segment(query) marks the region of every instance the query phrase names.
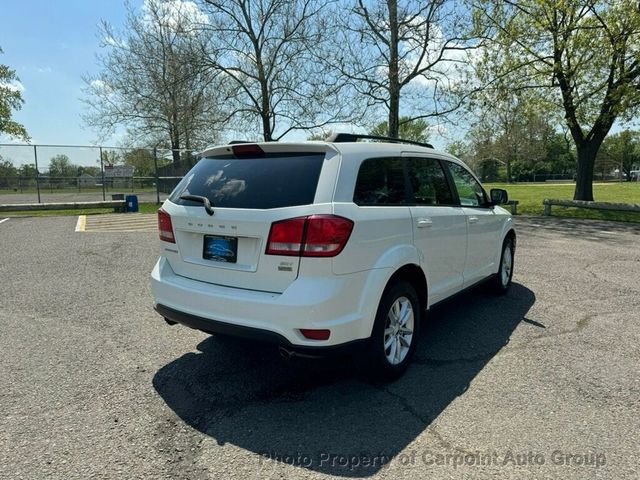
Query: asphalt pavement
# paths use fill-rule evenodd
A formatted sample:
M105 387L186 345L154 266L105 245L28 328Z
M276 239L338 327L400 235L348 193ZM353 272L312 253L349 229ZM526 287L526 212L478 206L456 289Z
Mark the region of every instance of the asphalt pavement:
M159 251L154 232L76 231L77 217L12 218L0 224L0 479L150 478L229 479L364 477L379 478L599 478L638 479L640 470L638 435L640 428L640 226L629 224L549 218L517 218L518 239L513 290L508 295L495 298L479 287L433 310L421 335L415 363L401 380L385 385L372 384L360 378L347 358L328 361L285 361L272 348L207 335L180 326L168 327L152 309L148 278Z

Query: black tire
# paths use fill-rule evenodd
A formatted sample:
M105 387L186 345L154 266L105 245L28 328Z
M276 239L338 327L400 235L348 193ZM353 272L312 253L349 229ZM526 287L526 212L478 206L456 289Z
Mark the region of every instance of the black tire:
M409 282L400 281L387 286L379 304L371 336L366 347L357 361L361 371L370 379L376 381L390 381L398 378L405 372L415 351L421 318L421 305L415 289ZM403 319L390 326L392 306L402 308L407 304L411 306L410 317L406 316L404 329L400 323ZM396 346L385 348L385 341L391 341ZM392 363L388 357L392 355L392 348L396 355ZM412 321L411 334L407 334L409 321ZM407 339L409 344L407 350L405 350ZM390 327L393 333L387 332Z
M506 237L503 243L498 272L492 280L492 290L498 294L506 294L511 286L513 273L515 262L515 245L513 239L510 237ZM506 268L509 272L504 272ZM510 265L506 265L508 261Z

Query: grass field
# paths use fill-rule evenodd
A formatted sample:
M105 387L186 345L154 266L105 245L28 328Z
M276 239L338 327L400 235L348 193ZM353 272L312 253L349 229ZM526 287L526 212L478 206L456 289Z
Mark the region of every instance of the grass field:
M537 215L542 215L543 211L542 201L546 198L555 199L573 199L575 184L534 183L508 184L485 184L487 190L491 188L503 188L508 191L510 200L519 200L518 214ZM640 204L640 183L636 182L626 183L594 183L594 196L596 201ZM614 220L640 223L640 213L590 210L584 209L554 207L552 209L552 216ZM97 209L77 210L32 211L0 213L0 217L24 216L72 215L109 213L114 210L106 207ZM155 213L159 207L154 203L141 203L139 205L139 211L143 213Z
M502 188L508 190L509 200L519 200L518 214L543 215L543 199L572 199L575 187L573 183L567 184L541 183L499 184L485 184L485 188ZM624 182L622 183L593 183L595 201L622 203L631 203L640 204L640 182ZM553 206L551 212L553 216L559 216L579 218L585 218L640 222L640 213L590 210L575 208L566 208Z

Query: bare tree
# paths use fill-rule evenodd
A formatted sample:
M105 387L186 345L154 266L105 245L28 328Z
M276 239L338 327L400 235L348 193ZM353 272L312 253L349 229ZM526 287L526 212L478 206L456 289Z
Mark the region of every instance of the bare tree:
M341 78L334 69L328 69L322 61L330 30L322 13L330 0L204 0L205 9L209 15L209 23L203 27L213 41L206 46L206 65L213 71L221 73L237 86L236 94L229 101L236 125L244 125L238 130L259 129L265 141L277 140L293 130L309 131L350 119L351 104L340 97L343 85Z
M479 46L480 42L469 34L471 21L466 10L449 0L403 0L352 0L342 7L341 33L337 37L339 45L336 49L338 63L341 73L351 80L353 86L367 105L372 107L382 106L388 114L388 135L396 138L401 124L452 113L460 107L464 98L462 85L466 77L466 68L470 52Z
M202 44L208 41L198 23L207 21L206 17L192 2L153 0L146 0L139 14L128 4L128 16L121 34L105 21L100 29L106 54L97 57L102 70L98 75L86 77L85 102L89 108L85 118L86 123L95 128L104 136L113 134L122 125L126 126L131 141L144 142L152 146L172 148L174 161L180 160L180 149L189 149L211 143L216 139L221 119L219 97L223 89L214 72L203 67L200 58Z

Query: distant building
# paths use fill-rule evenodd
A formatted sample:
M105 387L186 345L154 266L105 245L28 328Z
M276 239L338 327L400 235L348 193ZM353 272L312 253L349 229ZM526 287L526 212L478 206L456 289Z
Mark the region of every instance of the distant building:
M128 178L133 177L135 167L130 165L104 165L104 174L105 178Z
M128 188L132 183L135 167L130 165L104 165L104 178L106 184L113 188Z
M91 175L86 173L83 173L77 177L77 181L78 187L87 187L96 185L96 179L95 177Z

